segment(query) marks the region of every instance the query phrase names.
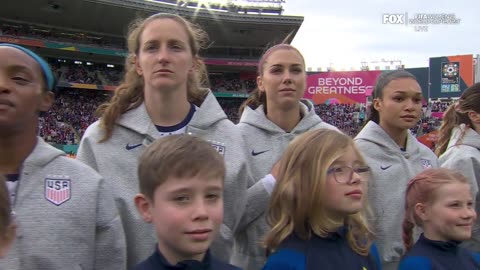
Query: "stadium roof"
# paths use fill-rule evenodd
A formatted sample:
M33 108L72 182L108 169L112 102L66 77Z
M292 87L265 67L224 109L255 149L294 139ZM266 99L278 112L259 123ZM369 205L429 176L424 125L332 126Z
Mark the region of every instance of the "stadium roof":
M145 17L158 12L177 13L201 25L208 33L214 47L263 48L270 44L280 42L291 33L288 41L291 42L303 22L303 17L295 16L254 14L231 12L212 11L204 9L195 9L160 2L156 0L64 0L17 0L4 2L0 10L0 18L11 21L24 22L69 30L80 30L91 33L96 33L101 36L125 36L129 22L140 17Z

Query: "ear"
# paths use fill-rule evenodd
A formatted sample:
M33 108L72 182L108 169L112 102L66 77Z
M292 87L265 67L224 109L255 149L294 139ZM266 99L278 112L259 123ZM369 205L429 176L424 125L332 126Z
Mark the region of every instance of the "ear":
M16 236L16 228L17 228L16 224L10 224L7 228L5 236L4 235L0 241L0 258L4 258L12 245Z
M138 212L145 222L150 223L152 222L152 218L151 211L152 203L144 194L140 193L134 197L134 201Z
M133 60L135 64L135 68L138 75L141 76L143 75L143 71L140 65L139 64L138 57L139 56L135 55L133 56Z
M257 76L257 86L260 91L263 92L265 91L263 84L263 80L261 76Z
M378 111L380 111L381 110L382 102L380 99L381 98L375 98L373 101L373 107Z
M429 217L428 210L426 205L422 203L418 203L414 206L414 210L417 217L418 216L422 221L423 222L429 221Z
M50 109L53 104L54 100L54 93L50 91L47 91L41 94L40 101L39 110L42 112L46 112Z

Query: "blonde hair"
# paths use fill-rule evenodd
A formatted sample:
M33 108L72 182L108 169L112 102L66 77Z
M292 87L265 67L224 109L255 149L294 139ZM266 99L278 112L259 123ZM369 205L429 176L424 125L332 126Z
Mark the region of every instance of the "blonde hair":
M139 160L138 175L140 192L144 194L149 199L153 200L155 190L170 177L174 177L183 178L188 177L203 176L210 179L215 178L224 179L226 169L223 157L213 148L211 144L197 137L189 135L182 134L180 135L173 135L161 138L152 143L142 154Z
M202 103L205 96L209 91L203 87L208 86L208 74L204 63L199 54L200 49L206 48L208 37L207 33L197 26L191 23L182 17L175 14L159 13L151 16L145 19L140 19L131 23L127 40L128 46L128 55L125 65L125 74L122 82L116 89L114 95L109 102L102 104L97 110L97 115L101 117L100 123L105 132L104 136L101 140L102 143L111 137L115 123L122 114L141 105L144 100L144 83L143 78L137 73L135 64L140 51L142 33L147 25L154 20L167 19L173 20L183 26L187 35L191 53L194 61L195 71L188 75L187 84L187 97L190 102L198 106Z
M428 203L433 201L436 197L436 190L444 184L459 183L470 184L468 180L460 173L446 168L437 168L433 169L428 169L423 171L410 180L407 186L405 198L405 216L402 225L402 234L405 250L407 251L411 249L414 243L413 238L413 230L415 225L421 227L422 225L420 218L415 214L415 205L418 203Z
M266 235L265 244L268 252L274 252L278 247L290 234L295 233L300 239L307 240L314 234L324 238L330 232L335 230L342 225L346 225L348 229L347 238L349 244L354 251L363 256L368 255L373 235L370 230L366 218L367 200L364 200L364 207L357 213L348 216L343 223L339 224L329 217L322 202L322 194L326 194L325 183L327 179L327 170L334 162L344 154L348 147L352 147L360 161L364 163L362 156L355 147L352 139L346 135L333 130L325 129L320 129L307 132L299 136L292 141L285 152L280 162L279 176L274 190L272 194L268 214L268 221L272 228ZM307 194L316 194L310 196Z

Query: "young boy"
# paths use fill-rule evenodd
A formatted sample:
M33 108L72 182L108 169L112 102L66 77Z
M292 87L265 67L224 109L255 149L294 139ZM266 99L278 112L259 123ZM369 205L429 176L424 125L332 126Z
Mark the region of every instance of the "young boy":
M0 269L26 269L30 270L43 269L102 269L120 270L126 268L126 251L123 227L117 211L110 187L107 187L103 179L92 169L80 162L66 157L64 153L48 144L37 136L39 113L48 111L53 101L54 77L47 63L33 52L21 46L2 43L0 47L0 174L5 175L8 180L8 188L17 227L17 236L13 245L6 257L0 259Z
M135 203L140 214L146 223L153 223L158 241L155 251L149 258L136 266L135 270L188 269L221 270L235 270L240 268L218 261L209 252L209 246L217 235L223 219L223 188L225 172L225 167L223 158L209 143L199 138L188 135L173 135L159 139L147 148L140 158L138 171L140 192L135 198Z

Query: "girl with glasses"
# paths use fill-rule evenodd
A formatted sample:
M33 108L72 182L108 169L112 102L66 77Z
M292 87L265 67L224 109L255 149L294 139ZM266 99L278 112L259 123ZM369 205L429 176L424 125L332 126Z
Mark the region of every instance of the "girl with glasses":
M263 269L268 270L273 269L277 270L288 269L292 270L331 269L366 269L370 270L381 269L378 253L372 241L372 233L366 221L367 200L366 199L369 170L350 137L333 130L320 129L307 132L295 138L288 147L280 162L277 183L273 191L267 219L272 229L266 234L265 245L268 252L272 253Z

